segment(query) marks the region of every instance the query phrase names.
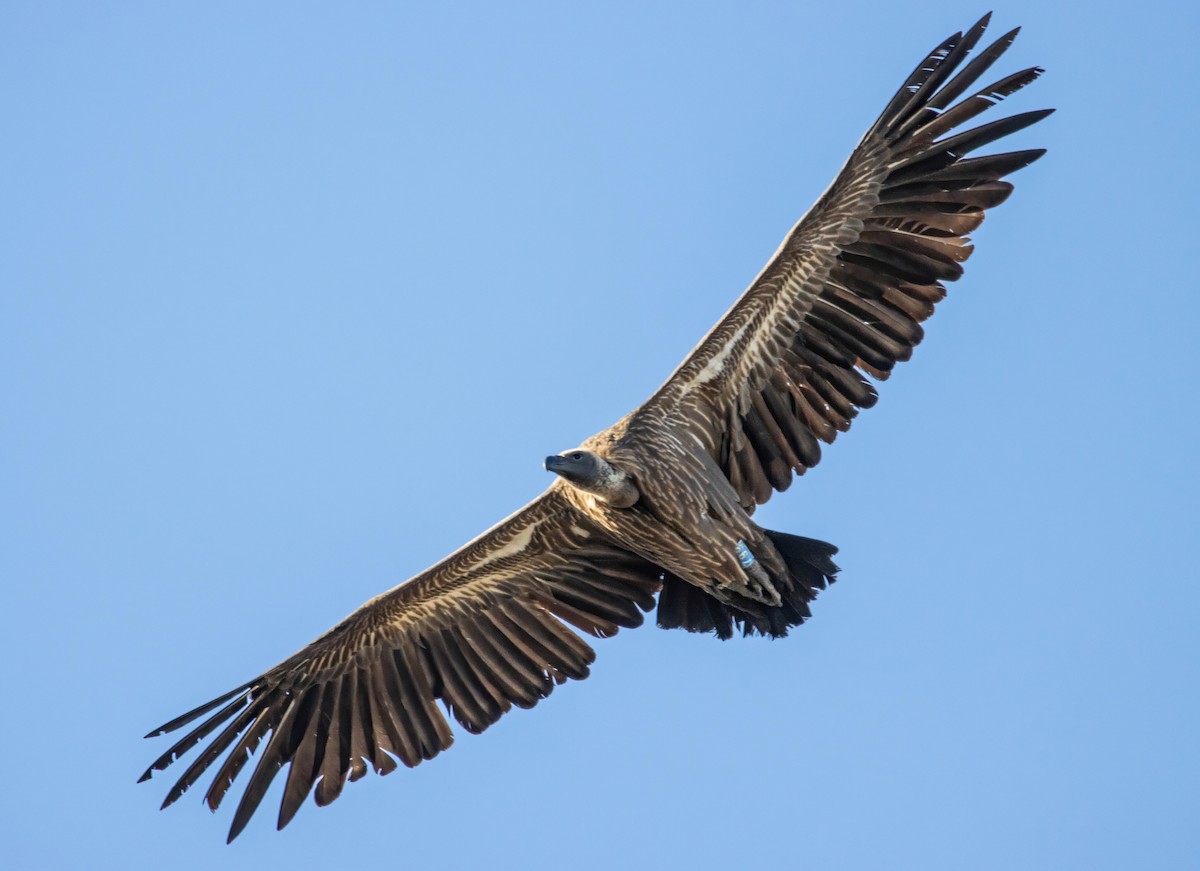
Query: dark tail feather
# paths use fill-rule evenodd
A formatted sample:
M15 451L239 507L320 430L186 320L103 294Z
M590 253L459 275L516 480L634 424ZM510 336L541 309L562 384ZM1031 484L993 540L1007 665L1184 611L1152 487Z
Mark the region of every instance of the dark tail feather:
M815 598L817 591L824 589L835 580L839 568L831 558L839 551L836 546L820 540L764 529L765 534L772 542L783 557L794 578L812 592L808 600Z
M781 606L773 607L739 597L729 603L723 602L697 587L671 575L665 577L657 613L657 623L662 629L681 628L693 632L713 632L723 640L732 637L736 627L745 636L759 634L774 638L786 636L789 628L803 623L811 614L808 605L818 592L833 582L839 569L830 557L838 552L836 547L823 541L767 530L766 534L787 564L790 575L780 591L783 600Z

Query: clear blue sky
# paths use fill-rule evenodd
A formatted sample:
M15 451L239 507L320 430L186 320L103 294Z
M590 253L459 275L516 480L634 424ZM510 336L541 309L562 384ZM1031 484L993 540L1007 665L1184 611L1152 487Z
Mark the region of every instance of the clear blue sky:
M332 808L305 807L282 835L273 829L280 784L234 846L223 846L232 803L212 820L195 793L159 814L168 779L133 783L166 742L140 739L148 729L274 665L370 597L429 565L542 490L542 456L573 446L641 402L725 310L836 171L867 124L926 50L985 11L962 3L496 4L415 4L8 2L0 13L0 576L4 580L3 863L12 869L345 867L350 861L406 868L796 867L853 869L1186 868L1200 867L1200 666L1195 354L1200 326L1196 262L1198 22L1193 4L1146 4L1070 16L1041 1L1003 4L991 32L1026 26L1000 72L1040 63L1049 74L1005 106L1061 110L1016 143L1051 149L976 235L977 252L916 354L818 468L763 510L764 524L838 543L843 573L808 625L783 642L717 640L647 627L599 643L594 675L419 768L354 784Z

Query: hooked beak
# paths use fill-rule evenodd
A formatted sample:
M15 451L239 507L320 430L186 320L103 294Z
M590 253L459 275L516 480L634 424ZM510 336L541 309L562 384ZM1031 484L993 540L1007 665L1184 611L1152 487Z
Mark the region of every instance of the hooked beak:
M556 455L546 456L544 463L544 468L548 471L559 473L565 464L565 460L560 456Z

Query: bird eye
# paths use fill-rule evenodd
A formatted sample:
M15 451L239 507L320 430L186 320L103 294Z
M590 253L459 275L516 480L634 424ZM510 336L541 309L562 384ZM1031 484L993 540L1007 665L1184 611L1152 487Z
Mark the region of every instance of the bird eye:
M582 459L582 452L576 452L571 455L572 459L577 461Z

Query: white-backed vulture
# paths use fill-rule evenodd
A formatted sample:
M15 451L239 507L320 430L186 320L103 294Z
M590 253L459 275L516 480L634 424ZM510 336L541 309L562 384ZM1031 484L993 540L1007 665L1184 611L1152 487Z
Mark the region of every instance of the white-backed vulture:
M967 60L988 25L986 17L965 33L955 33L921 61L861 140L837 177L737 302L648 401L616 424L545 463L558 477L542 496L438 564L367 603L318 639L265 673L154 730L152 736L192 727L148 768L143 780L199 749L163 801L169 806L211 768L216 770L205 800L215 810L257 749L228 838L241 832L279 771L288 771L277 825L286 826L310 792L324 806L371 768L382 774L432 758L451 745L454 736L438 701L468 732L482 732L513 706L532 707L565 680L585 678L595 653L569 626L600 638L639 624L657 601L659 626L731 636L736 631L778 637L808 618L811 599L834 579L833 545L760 528L752 519L753 509L818 462L821 450L877 399L875 387L922 339L922 326L973 250L967 237L1013 189L1003 178L1041 157L1042 149L969 157L973 151L1044 118L1050 111L1025 112L958 132L970 120L1039 77L1040 68L1024 69L978 89L976 83L1013 41L1014 30Z

